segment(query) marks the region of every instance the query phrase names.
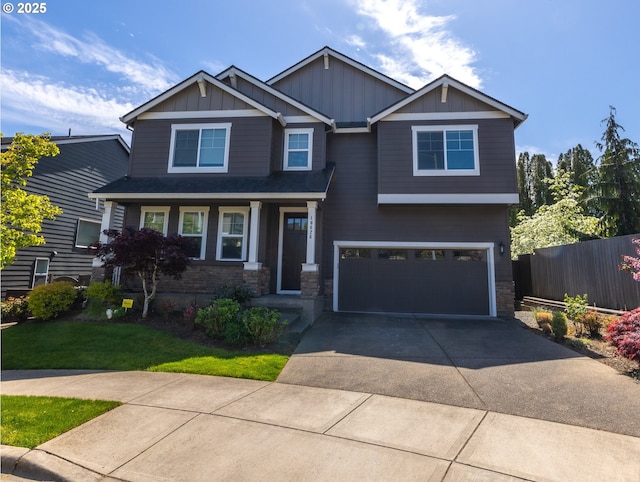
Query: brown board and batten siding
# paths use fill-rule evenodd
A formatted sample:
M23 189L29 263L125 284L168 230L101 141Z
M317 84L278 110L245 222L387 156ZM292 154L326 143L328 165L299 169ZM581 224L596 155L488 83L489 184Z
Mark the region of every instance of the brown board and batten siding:
M430 121L381 121L378 126L379 164L378 170L379 194L420 194L424 193L437 194L460 193L516 193L516 166L514 156L513 123L510 118L503 119L485 119ZM419 125L478 125L478 137L479 175L465 176L413 176L413 157L412 126Z
M4 268L2 272L2 299L8 290L23 290L31 287L35 258L48 258L53 251L58 252L50 261L49 273L54 279L61 276L86 277L91 276L93 256L84 248L75 248L76 234L79 219L101 223L104 204L100 201L96 210L96 201L88 198L88 193L109 182L126 174L129 154L116 136L105 136L109 139L88 141L77 139L60 140L56 142L60 150L60 155L53 157L42 158L36 166L33 177L28 180L26 190L30 193L49 196L51 203L60 207L63 211L54 221L44 220L42 234L45 238L47 244L19 250L13 264ZM118 228L122 225L123 208L118 208L113 225Z
M348 64L334 57L329 58L329 68L325 69L324 61L321 57L273 84L275 88L296 99L318 111L329 116L337 121L350 122L364 121L369 117L383 109L406 97L407 93Z
M330 278L333 272L333 241L407 242L466 243L508 243L509 235L507 206L501 205L377 205L376 140L374 134L350 134L346 135L329 135L327 158L336 164L335 174L323 207L324 221L323 249L325 254L323 268L324 276ZM511 265L507 252L503 257L496 253L495 259L496 281L511 281Z
M307 116L308 114L301 110L259 87L237 76L237 89L244 94L276 112L280 113L284 116Z
M136 121L133 155L136 161L131 168L130 177L172 177L189 176L194 174L184 174L168 173L168 165L170 153L171 133L171 124L198 124L231 122L230 136L229 169L228 173L216 174L207 173L207 176L265 176L269 174L272 131L274 127L270 117L266 116L252 117L158 120L140 120Z
M235 96L216 87L206 82L207 95L203 98L196 82L173 95L166 100L151 108L148 112L175 112L198 111L231 110L251 110L255 108Z

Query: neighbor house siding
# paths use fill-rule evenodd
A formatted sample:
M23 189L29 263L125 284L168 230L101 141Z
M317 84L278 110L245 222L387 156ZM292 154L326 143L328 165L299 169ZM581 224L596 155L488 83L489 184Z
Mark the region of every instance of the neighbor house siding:
M324 228L323 249L325 254L323 266L324 276L331 277L333 270L333 242L337 240L344 241L452 242L492 242L499 246L500 241L509 244L508 206L469 205L451 206L438 205L426 206L377 206L376 140L374 134L331 135L328 144L328 157L336 162L336 172L324 206ZM511 269L509 257L496 255L496 281L511 281Z
M145 120L136 122L136 133L133 151L134 164L131 170L131 177L165 177L193 176L193 174L185 174L167 173L170 153L171 131L172 124L186 124L231 123L228 173L216 174L205 174L209 176L264 176L269 175L272 132L273 125L271 117L256 117L221 118L165 120Z
M319 58L277 82L272 86L337 121L364 121L369 117L401 99L406 97L406 93L381 80L368 75L364 72L342 61L332 57L329 61L329 68L325 69L323 58Z
M489 119L491 120L403 121L384 121L379 123L378 132L379 158L379 194L418 194L423 193L436 194L459 193L517 193L514 138L512 121L508 119ZM478 125L479 176L413 176L412 125Z
M49 196L51 202L62 209L63 213L57 216L54 221L44 220L41 233L45 238L47 244L19 250L13 264L2 270L2 298L8 290L31 288L34 261L37 257L48 258L54 250L57 254L50 262L49 273L53 279L63 276L86 277L91 275L93 257L85 248L75 248L76 232L79 218L100 223L105 204L100 201L96 210L96 201L88 198L88 193L117 178L127 174L128 154L118 140L107 140L87 142L59 143L60 155L41 159L36 166L33 177L29 178L26 190L30 193ZM116 212L114 227L118 228L122 226L123 210L121 206Z

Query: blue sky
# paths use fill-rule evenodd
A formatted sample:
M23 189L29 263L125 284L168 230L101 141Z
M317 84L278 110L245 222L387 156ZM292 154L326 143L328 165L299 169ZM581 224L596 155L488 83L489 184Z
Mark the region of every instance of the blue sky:
M636 0L312 0L183 0L177 3L146 0L58 0L46 2L46 12L38 14L0 13L1 39L1 130L6 137L18 132L66 135L70 127L73 134L121 133L129 143L131 137L118 118L202 68L213 75L232 64L265 81L326 45L417 89L444 72L529 115L529 119L516 131L517 152L545 153L550 160L579 143L598 156L594 142L600 139L610 105L617 107L617 119L631 139L640 143L640 3Z

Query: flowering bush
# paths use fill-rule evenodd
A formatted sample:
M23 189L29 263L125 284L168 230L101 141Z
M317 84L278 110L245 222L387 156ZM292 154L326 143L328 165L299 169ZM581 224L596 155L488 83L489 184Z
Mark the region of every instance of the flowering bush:
M623 256L623 261L619 267L620 270L625 270L631 272L634 280L640 282L640 257L636 258L631 256ZM640 238L633 238L632 242L638 255L640 256Z
M620 318L609 326L605 338L611 342L617 349L619 354L633 360L640 360L640 307L632 311L624 313Z
M12 322L10 321L21 322L27 320L29 313L28 303L25 295L21 297L8 297L5 301L0 303L2 320L5 322Z
M191 305L183 310L183 320L188 323L192 323L194 322L196 318L198 313L199 307L197 304L191 304Z

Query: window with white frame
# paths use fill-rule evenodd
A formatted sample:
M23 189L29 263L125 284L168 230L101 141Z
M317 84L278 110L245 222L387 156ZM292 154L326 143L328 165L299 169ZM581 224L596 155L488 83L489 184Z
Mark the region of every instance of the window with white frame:
M156 230L166 236L168 231L168 223L170 207L164 206L141 206L140 224L139 228L148 228Z
M231 123L218 123L214 124L176 124L172 126L168 172L183 173L218 172L228 172L228 166L229 148Z
M248 226L249 208L241 207L220 207L219 212L217 250L216 260L229 261L243 261L246 259Z
M306 129L285 129L284 161L283 165L284 170L311 170L312 166L312 158L313 128Z
M48 280L48 276L50 260L49 258L36 258L34 263L34 267L32 283L32 288L42 284L46 284Z
M188 253L190 258L197 259L205 259L206 251L206 240L208 221L209 207L205 206L204 207L188 206L186 207L180 207L179 226L179 234L192 240L193 244L192 251Z
M92 220L82 219L78 219L75 242L75 247L82 248L88 248L90 245L99 241L100 235L101 222Z
M479 175L479 163L477 133L477 125L459 125L455 126L412 126L413 142L413 165L414 175L421 176Z

